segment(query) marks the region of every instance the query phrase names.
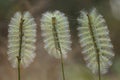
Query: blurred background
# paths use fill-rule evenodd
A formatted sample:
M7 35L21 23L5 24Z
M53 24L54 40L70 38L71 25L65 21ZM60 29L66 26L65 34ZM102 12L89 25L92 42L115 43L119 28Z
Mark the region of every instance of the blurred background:
M68 58L64 60L65 68L65 72L66 80L97 80L97 75L93 74L92 73L85 65L85 63L82 55L81 54L81 48L79 42L78 44L77 29L76 31L78 24L76 20L76 19L79 15L80 10L84 9L89 10L95 6L98 10L104 17L107 23L108 27L110 31L110 37L112 41L114 48L115 57L113 61L113 64L109 69L108 73L102 76L102 80L120 80L120 48L120 0L0 0L0 80L17 80L17 69L12 68L11 64L8 60L7 51L7 45L8 25L12 16L13 16L16 11L30 11L31 13L34 17L36 21L37 25L37 38L36 47L37 45L36 53L37 55L34 61L27 69L21 68L21 80L62 80L61 75L61 73L60 60L53 57L47 54L47 51L44 50L44 44L41 36L40 23L39 19L40 19L43 12L50 11L59 10L62 12L64 12L69 19L71 32L72 38L71 36L72 44L72 49L73 50L68 53Z

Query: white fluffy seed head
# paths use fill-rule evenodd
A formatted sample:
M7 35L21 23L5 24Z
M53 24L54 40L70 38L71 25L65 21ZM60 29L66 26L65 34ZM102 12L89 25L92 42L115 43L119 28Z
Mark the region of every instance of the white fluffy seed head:
M21 53L21 65L24 67L28 67L31 62L33 62L33 60L35 57L35 52L34 54L35 48L34 44L36 40L35 37L36 39L36 24L34 20L34 19L29 12L24 12L23 14L20 12L16 12L14 16L11 20L9 25L8 34L9 32L8 37L8 58L10 61L13 67L16 68L18 63L17 58L18 55L19 57L20 41L20 27L21 19L25 21L23 21L22 30L23 34L22 38L22 42L21 46L22 44Z
M93 73L98 73L98 67L97 56L96 49L100 50L99 51L100 64L100 73L102 74L106 73L108 68L110 67L112 63L111 60L114 56L112 49L113 47L111 43L111 41L109 37L109 32L104 19L103 16L98 13L94 7L91 12L81 11L81 14L79 18L78 17L78 21L80 25L78 28L79 33L78 37L79 36L80 43L83 49L82 53L84 54L84 57L87 63L88 68L90 68L91 69ZM92 28L93 35L91 35L90 25ZM94 45L96 44L97 45L97 49ZM93 38L94 36L95 40L94 42L93 40ZM89 15L90 21L88 18ZM95 44L94 43L95 41Z
M55 42L53 32L54 34L53 27L52 18L54 17L56 20L55 26L56 30L56 34L58 35L59 42L63 55L64 59L65 58L67 53L68 53L69 50L71 50L71 45L70 36L69 23L67 17L64 17L66 16L62 13L58 11L53 11L55 12L48 12L44 13L40 21L41 21L41 25L42 35L44 39L45 46L44 46L46 50L47 50L50 55L52 55L57 58L60 58L60 54L58 50L57 50L55 46Z

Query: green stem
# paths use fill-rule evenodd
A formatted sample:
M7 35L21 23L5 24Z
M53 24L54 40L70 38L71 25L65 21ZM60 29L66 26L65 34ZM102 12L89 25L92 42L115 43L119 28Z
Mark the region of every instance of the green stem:
M59 42L59 37L56 29L56 18L55 17L52 17L52 25L54 26L52 27L53 35L54 36L54 43L55 43L56 52L59 54L59 52L60 52L60 54L61 56L60 57L61 57L61 69L62 69L62 77L63 77L63 80L65 80L65 74L64 74L64 61L63 60L62 50L61 50L61 47ZM59 50L57 51L57 50ZM60 51L58 52L58 51Z
M100 60L99 49L96 43L96 40L94 36L94 31L93 30L95 29L92 28L90 16L87 14L88 18L90 31L93 41L96 52L97 55L96 55L98 66L98 72L99 80L101 80L101 76L100 65Z
M18 58L18 80L21 80L20 68L20 65L21 59L18 55L17 60Z
M24 21L21 17L21 21L19 29L20 33L19 37L20 37L19 49L19 53L17 57L18 63L18 80L21 80L21 71L20 73L21 70L20 69L21 57L22 44L23 33L22 29L23 31L23 26L22 26Z
M63 80L65 80L65 76L64 69L64 63L63 56L60 48L61 61L61 66L62 72Z

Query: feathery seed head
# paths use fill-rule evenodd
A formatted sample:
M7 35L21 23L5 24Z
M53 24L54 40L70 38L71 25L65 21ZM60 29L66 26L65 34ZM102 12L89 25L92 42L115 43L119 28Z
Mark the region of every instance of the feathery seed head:
M101 15L97 12L95 8L90 12L81 11L81 14L79 18L78 17L78 21L81 26L78 28L79 34L78 36L80 37L80 42L83 49L82 53L84 54L85 59L87 63L88 68L90 68L91 69L93 73L97 73L98 71L98 67L99 65L97 64L100 64L100 73L103 74L107 72L107 67L108 69L110 65L111 66L112 63L111 60L114 56L112 49L113 47L111 43L111 41L109 37L109 32L105 21L102 15Z
M57 58L60 58L60 54L59 49L60 47L63 54L64 59L65 58L68 51L71 50L71 46L70 35L69 25L67 17L64 17L66 16L62 13L58 11L53 11L55 12L48 12L44 13L41 19L41 25L42 35L44 39L45 47L45 48L48 52L51 56L52 55Z
M11 20L9 26L8 33L9 31L8 38L8 58L10 61L13 67L16 68L18 63L17 58L19 56L20 46L21 44L21 65L24 67L28 67L29 65L33 60L35 56L35 52L34 54L35 48L34 44L36 40L35 37L36 39L36 22L35 24L34 19L29 12L26 12L22 14L21 12L16 12L14 16ZM19 42L23 41L22 42L22 43Z

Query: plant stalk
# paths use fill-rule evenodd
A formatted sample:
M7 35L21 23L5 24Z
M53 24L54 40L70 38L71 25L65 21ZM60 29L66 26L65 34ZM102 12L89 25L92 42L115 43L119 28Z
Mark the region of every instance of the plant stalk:
M100 64L100 60L99 49L97 45L96 40L94 36L95 36L94 33L92 26L91 21L89 14L87 14L88 19L89 23L90 32L93 40L94 45L96 52L97 55L96 56L97 61L98 65L98 80L101 80L101 75Z
M61 60L60 58L61 62L61 66L62 72L63 80L65 80L65 76L64 69L64 62L62 52L60 48L60 50Z
M21 58L19 56L17 57L18 61L18 80L21 80L21 76L20 69Z
M21 62L21 56L22 44L22 39L24 34L23 33L23 23L24 21L21 17L21 23L20 24L19 31L20 35L19 33L20 40L19 47L19 53L17 57L18 63L18 80L21 80L21 70L20 66Z
M62 52L61 47L59 42L59 38L56 28L56 18L54 17L52 17L52 23L53 27L52 28L54 39L56 50L57 53L60 54L60 59L61 57L60 61L61 59L61 67L63 80L65 80L64 67L63 55Z

